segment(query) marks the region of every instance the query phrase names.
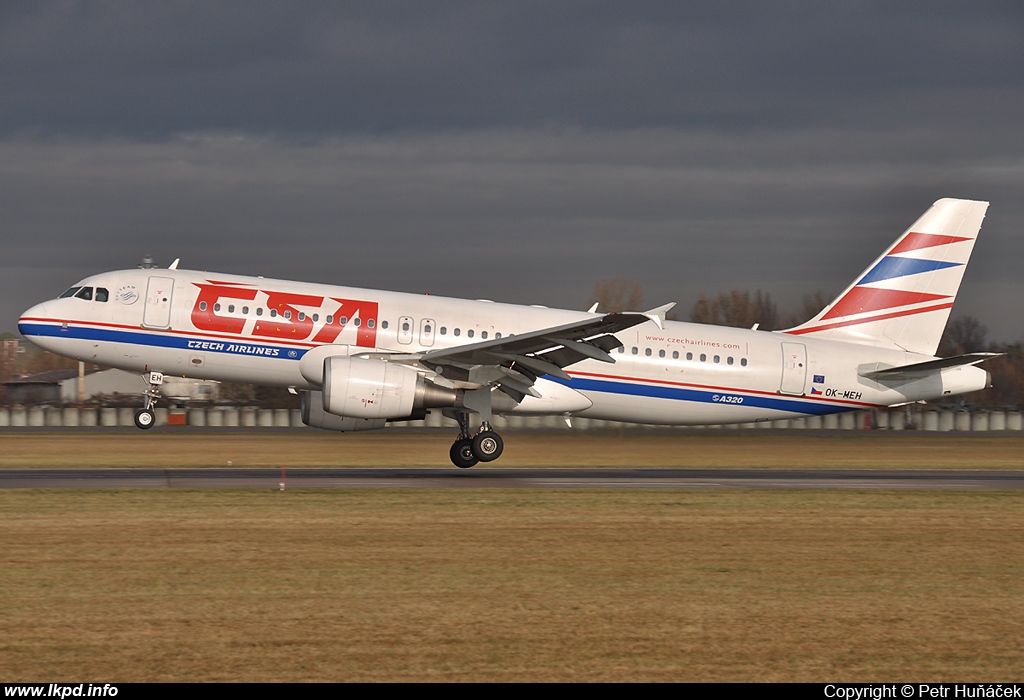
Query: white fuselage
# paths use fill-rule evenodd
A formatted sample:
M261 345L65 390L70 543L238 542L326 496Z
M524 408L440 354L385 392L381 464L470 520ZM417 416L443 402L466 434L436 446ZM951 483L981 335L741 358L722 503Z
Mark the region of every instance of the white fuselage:
M76 285L91 289L90 300L73 296L47 301L26 311L18 325L23 335L48 350L89 362L128 370L314 390L321 388L300 372L301 359L316 346L347 346L346 353L396 353L407 355L519 334L598 316L583 312L181 270L135 269L95 275ZM885 384L860 376L867 370L905 365L933 358L903 351L775 333L668 321L662 329L650 322L616 334L623 347L611 353L615 364L588 359L565 368L572 380L544 378L536 385L543 397L547 386L552 400L529 398L512 411L558 413L629 422L687 425L736 423L893 405L984 388L988 374L974 366L961 366ZM575 391L558 393L551 381L568 386Z

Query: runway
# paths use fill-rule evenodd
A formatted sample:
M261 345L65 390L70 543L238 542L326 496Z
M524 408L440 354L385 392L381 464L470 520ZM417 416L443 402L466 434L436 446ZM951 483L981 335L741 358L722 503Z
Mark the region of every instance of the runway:
M509 469L480 467L467 470L448 469L330 468L285 470L283 480L281 469L218 468L202 469L28 469L0 471L0 489L147 488L264 488L278 490L284 488L536 488L559 489L597 488L816 489L940 489L963 490L1024 490L1024 470L800 470L710 469Z

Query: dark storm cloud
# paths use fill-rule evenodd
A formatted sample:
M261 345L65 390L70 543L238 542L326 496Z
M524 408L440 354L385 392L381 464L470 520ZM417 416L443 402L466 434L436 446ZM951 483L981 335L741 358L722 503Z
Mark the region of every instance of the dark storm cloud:
M315 134L400 129L551 125L622 127L709 124L727 127L905 122L908 96L934 103L912 117L926 122L999 117L1000 103L1009 96L1019 100L1024 51L1020 4L973 5L930 3L707 3L476 2L460 3L265 3L248 1L112 4L49 2L17 4L0 15L0 62L4 86L3 129L153 137L180 131L223 129ZM968 101L955 99L955 92L968 87L977 95Z
M583 308L596 281L619 274L643 282L648 303L678 300L685 313L698 295L738 287L767 290L790 308L816 289L834 295L939 196L991 199L993 205L955 312L977 314L1001 340L1024 337L1016 306L1024 291L1017 268L1024 257L1022 186L1024 182L1024 11L1018 3L596 3L592 2L284 3L251 2L143 3L17 2L0 4L0 236L3 243L0 330L13 330L18 312L90 273L132 265L146 252L187 267Z

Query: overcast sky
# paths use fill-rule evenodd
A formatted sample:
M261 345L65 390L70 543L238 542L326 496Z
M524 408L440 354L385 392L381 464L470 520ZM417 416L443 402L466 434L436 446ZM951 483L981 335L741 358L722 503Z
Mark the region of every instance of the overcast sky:
M700 295L741 288L770 292L784 310L799 308L804 294L837 294L936 199L955 196L992 202L953 315L977 315L995 340L1024 340L1024 198L1024 2L1004 2L449 2L213 2L101 3L6 0L0 4L0 329L14 332L19 312L95 272L134 266L148 252L163 266L180 256L182 267L585 309L597 281L620 274L642 284L649 307L676 300L685 314Z

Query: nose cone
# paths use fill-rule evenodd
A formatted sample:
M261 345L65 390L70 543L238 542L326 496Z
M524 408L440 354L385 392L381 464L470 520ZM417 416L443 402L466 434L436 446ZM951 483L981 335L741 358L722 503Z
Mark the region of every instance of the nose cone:
M26 337L38 334L35 330L40 322L48 318L46 304L37 304L24 312L21 316L18 323L19 332Z

